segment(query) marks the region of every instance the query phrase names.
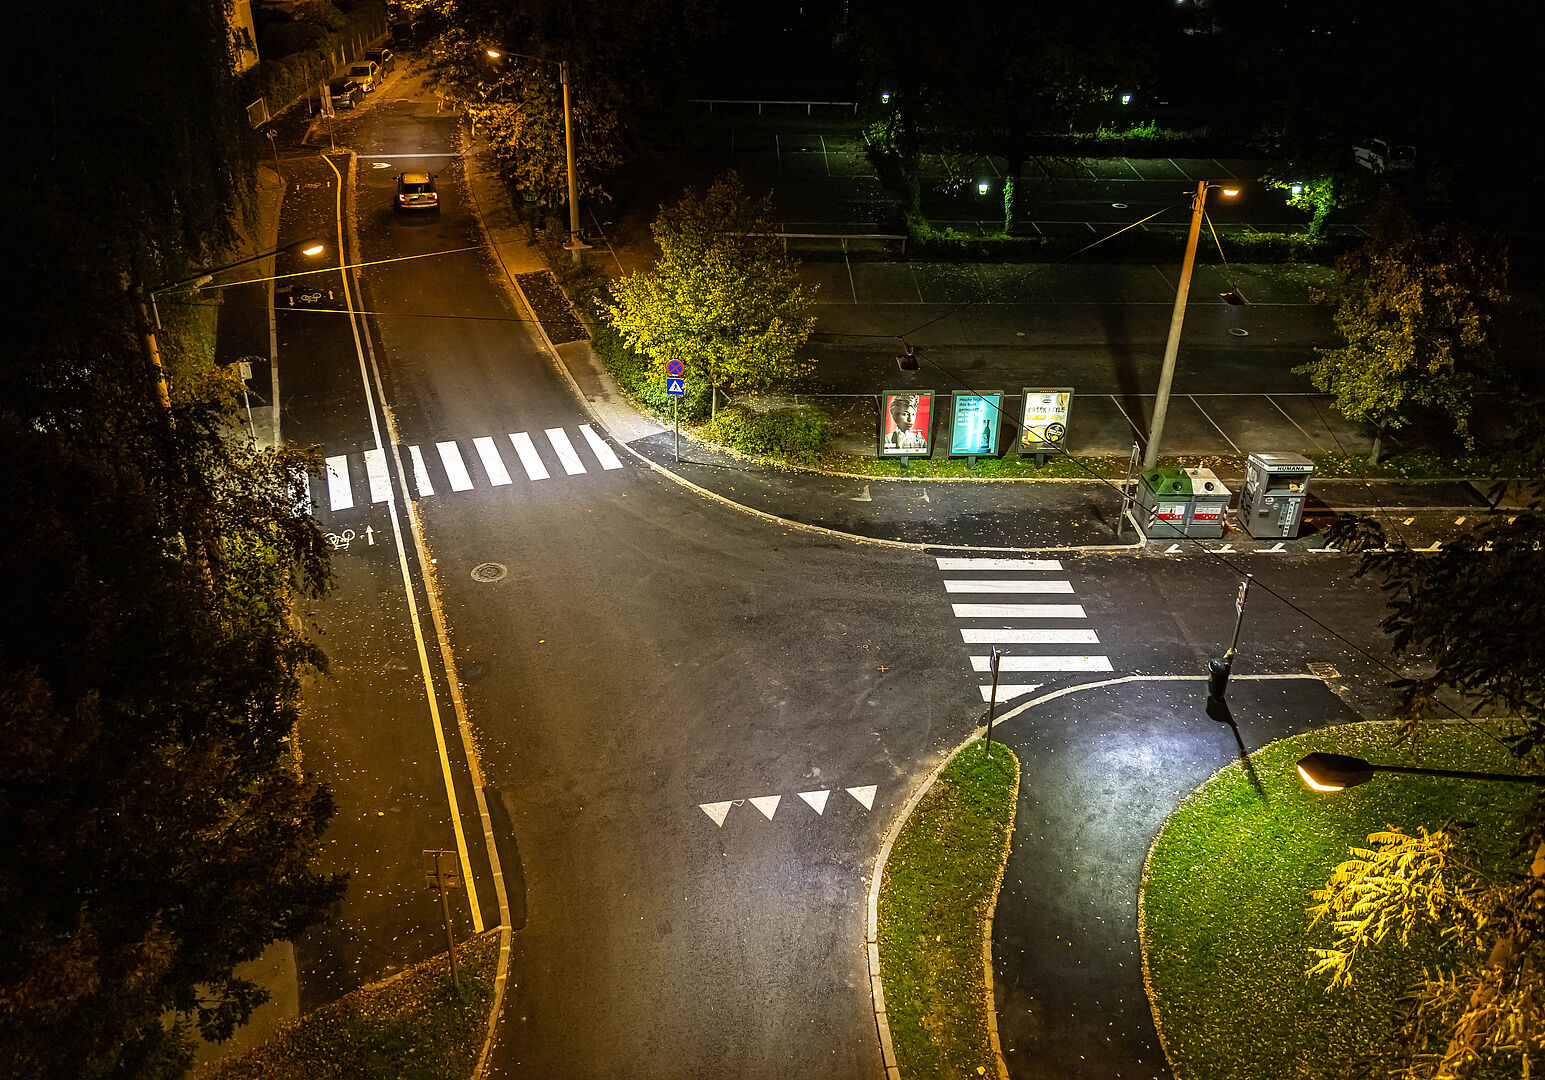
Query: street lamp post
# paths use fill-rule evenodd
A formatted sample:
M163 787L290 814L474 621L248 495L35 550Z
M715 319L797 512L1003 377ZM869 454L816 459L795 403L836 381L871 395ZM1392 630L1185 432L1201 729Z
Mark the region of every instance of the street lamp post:
M582 250L587 247L582 241L580 235L578 201L569 85L568 64L566 60L557 61L547 58L512 52L507 54L497 49L487 49L487 56L496 60L505 55L509 55L557 65L562 93L570 230L570 249L575 265L580 263Z
M1197 189L1192 201L1192 212L1181 273L1164 355L1154 411L1150 425L1148 442L1143 461L1143 468L1148 469L1156 466L1167 412L1182 328L1208 188L1219 188L1225 195L1232 196L1238 194L1238 189L1203 181L1198 181Z
M1297 769L1304 784L1312 790L1320 792L1336 792L1365 783L1381 772L1451 779L1518 783L1545 786L1545 775L1529 775L1477 772L1377 764L1352 756L1316 751L1298 760Z
M155 332L161 329L157 299L162 294L191 285L203 283L215 274L260 260L284 252L298 249L308 256L320 254L325 246L316 239L305 239L207 270L185 278L147 289L139 278L137 269L130 275L129 290L134 303L141 348L154 373L158 403L170 416L171 406L168 383Z

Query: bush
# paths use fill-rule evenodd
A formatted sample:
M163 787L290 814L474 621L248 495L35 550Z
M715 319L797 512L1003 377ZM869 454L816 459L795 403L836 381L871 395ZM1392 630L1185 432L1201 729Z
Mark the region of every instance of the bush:
M952 259L998 259L1029 256L1041 253L1048 245L1047 239L1040 236L1029 237L1011 236L1002 232L984 235L963 233L951 228L938 231L921 213L910 211L905 215L908 238L908 254L920 257L938 257Z
M830 417L822 410L811 405L759 413L741 405L733 405L722 409L704 428L704 434L711 440L744 452L764 455L800 465L814 466L818 464L835 434L835 427Z

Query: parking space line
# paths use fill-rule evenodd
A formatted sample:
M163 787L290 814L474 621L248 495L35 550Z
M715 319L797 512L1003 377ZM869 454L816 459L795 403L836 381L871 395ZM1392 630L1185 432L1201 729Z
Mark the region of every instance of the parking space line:
M1132 420L1115 395L1107 395L1112 402L1128 423L1134 437L1139 437L1139 430L1136 424Z
M856 291L856 284L851 267L851 261L845 249L844 254L844 262L849 278L850 284L850 288L853 298L853 302L855 305L859 302Z
M777 174L782 176L781 163L781 136L776 132L774 133L775 143L775 151L777 167Z
M826 145L824 141L824 135L818 135L821 144L823 159L827 176L830 177L831 173L828 154Z
M1321 452L1326 452L1326 447L1317 440L1279 406L1270 394L1263 396L1296 428Z
M1184 179L1189 180L1195 180L1186 170L1182 168L1171 158L1164 159L1169 162Z
M1142 175L1132 164L1130 159L1124 156L1121 160L1132 170L1139 180L1144 179Z
M1233 172L1222 165L1221 162L1214 158L1215 159L1209 159L1218 167L1220 171L1226 174L1229 179L1237 179L1237 176Z
M1156 265L1153 267L1165 284L1166 289L1174 290L1175 286L1165 274L1161 268Z
M1187 395L1188 399L1192 402L1209 422L1229 444L1235 453L1241 453L1240 449L1233 441L1200 405L1197 401L1195 395Z

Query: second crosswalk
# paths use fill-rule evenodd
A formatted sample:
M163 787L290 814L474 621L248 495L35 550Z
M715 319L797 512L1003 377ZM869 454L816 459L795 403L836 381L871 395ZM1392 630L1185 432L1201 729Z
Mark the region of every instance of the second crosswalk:
M622 464L613 448L588 423L577 426L577 442L564 427L471 438L469 453L462 441L440 441L427 446L404 444L399 446L414 498L514 485L518 476L522 482L546 481L557 476L574 477L592 472L622 469ZM387 502L393 497L387 449L375 448L358 453L325 457L325 499L314 498L316 505L326 505L333 511L347 510L359 504ZM363 481L363 487L357 491L356 482Z
M969 557L965 558L937 557L938 570L947 573L944 583L964 643L972 647L971 665L981 682L979 689L985 702L991 695L992 650L995 646L1000 654L997 700L1001 702L1030 693L1044 684L1029 679L1053 677L1054 673L1113 671L1109 658L1096 650L1100 643L1096 631L1088 626L1084 606L1074 602L1072 581L1055 576L1063 571L1059 560Z

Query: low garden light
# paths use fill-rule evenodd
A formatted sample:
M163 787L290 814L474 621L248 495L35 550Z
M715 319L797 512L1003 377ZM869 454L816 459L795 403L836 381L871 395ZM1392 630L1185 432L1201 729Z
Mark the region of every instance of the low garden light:
M977 183L977 188L979 195L985 196L990 193L991 187L990 181L982 180Z
M1120 100L1122 105L1130 105L1134 96L1129 91L1121 94Z
M889 104L891 97L891 93L888 91L881 91L880 98L882 104Z
M1352 756L1317 751L1300 759L1297 764L1297 770L1306 787L1318 792L1336 792L1365 783L1381 772L1452 779L1508 782L1545 786L1545 775L1502 774L1377 764Z
M1304 190L1304 184L1295 182L1290 187L1290 192L1292 197L1296 198L1301 196Z

